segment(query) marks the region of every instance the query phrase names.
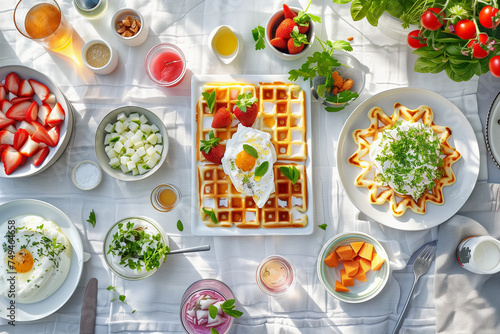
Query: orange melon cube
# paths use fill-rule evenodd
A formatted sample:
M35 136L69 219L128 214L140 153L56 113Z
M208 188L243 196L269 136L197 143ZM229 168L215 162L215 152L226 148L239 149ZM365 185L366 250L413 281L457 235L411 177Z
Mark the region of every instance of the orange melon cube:
M364 273L361 269L361 267L356 274L356 275L353 276L354 279L361 281L366 282L367 280L365 272Z
M375 271L379 270L385 261L381 256L376 253L374 253L371 264L371 269Z
M364 242L360 241L362 242L354 242L350 243L350 245L353 250L356 254L358 254L360 250L364 243Z
M338 247L337 247L336 251L340 258L345 261L346 260L353 260L356 255L356 254L352 249L350 245L343 245Z
M336 282L334 290L340 292L348 292L351 291L340 283L342 282L337 281Z
M357 261L346 261L342 262L344 263L345 270L348 276L352 277L353 276L356 274L359 268L359 262Z
M346 269L342 269L341 271L340 269L341 278L341 282L344 287L353 286L354 286L354 280L353 278L348 276L345 270Z
M359 256L370 261L372 260L374 248L373 245L372 245L368 243L364 243L364 244L361 248L358 254L359 254Z
M329 267L337 267L338 265L338 254L334 251L333 250L326 258L325 256L324 263Z
M358 261L360 266L360 270L361 270L365 273L371 270L371 261L363 258L359 258Z

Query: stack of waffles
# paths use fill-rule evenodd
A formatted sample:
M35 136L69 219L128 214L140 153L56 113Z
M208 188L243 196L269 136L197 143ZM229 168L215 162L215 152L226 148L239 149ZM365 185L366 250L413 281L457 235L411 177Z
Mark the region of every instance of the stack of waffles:
M235 108L238 95L252 92L258 99L258 115L253 127L259 130L269 133L277 154L278 162L273 165L275 191L262 208L258 208L251 196L245 196L238 192L221 167L206 161L200 151L200 141L208 138L208 132L213 131L215 137L221 138L220 143L224 146L236 131L239 121L234 117L232 125L226 128L211 128L214 113L210 113L207 103L201 93L197 104L196 117L197 127L196 154L198 178L199 206L200 217L207 227L266 228L280 228L303 227L307 225L307 217L306 213L308 206L307 177L305 164L307 157L306 132L306 107L304 91L297 85L276 82L274 83L262 83L258 86L252 84L236 83L210 83L203 86L201 91L211 93L214 89L216 98L214 111L225 106L232 112ZM301 174L295 185L280 172L280 167L290 167L295 166ZM207 211L214 212L218 222L213 221Z

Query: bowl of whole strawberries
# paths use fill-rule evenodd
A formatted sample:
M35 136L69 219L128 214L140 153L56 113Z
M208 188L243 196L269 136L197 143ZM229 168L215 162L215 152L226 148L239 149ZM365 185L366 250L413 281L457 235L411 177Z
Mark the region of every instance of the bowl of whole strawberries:
M306 54L314 42L315 38L315 28L313 22L321 22L320 17L307 13L310 2L305 11L295 7L290 7L283 3L283 9L274 13L268 20L266 24L265 35L265 39L270 48L279 58L287 60L295 60Z

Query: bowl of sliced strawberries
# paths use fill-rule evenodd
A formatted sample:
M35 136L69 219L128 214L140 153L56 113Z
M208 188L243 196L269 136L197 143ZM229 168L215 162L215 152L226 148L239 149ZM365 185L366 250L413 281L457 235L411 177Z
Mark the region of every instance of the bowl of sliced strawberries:
M265 35L265 39L270 48L279 58L287 60L295 60L305 55L315 41L315 29L313 21L320 22L320 18L311 14L307 13L307 7L305 11L295 7L290 7L283 3L283 9L279 10L270 16L266 24Z
M27 67L21 66L6 66L0 68L0 159L2 167L0 171L0 177L10 178L25 177L39 173L50 167L63 153L70 139L73 123L72 107L58 87L45 75Z
M317 262L317 272L321 282L329 294L342 301L350 303L360 303L372 299L383 290L388 280L390 273L390 268L386 251L380 243L375 239L367 234L359 232L347 232L336 235L326 242L319 254Z

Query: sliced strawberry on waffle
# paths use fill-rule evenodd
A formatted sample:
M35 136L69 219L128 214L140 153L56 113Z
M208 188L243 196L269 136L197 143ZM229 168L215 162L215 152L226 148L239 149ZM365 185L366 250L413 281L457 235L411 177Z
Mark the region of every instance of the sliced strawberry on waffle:
M39 149L33 156L34 166L37 167L41 165L47 156L49 152L49 148L46 146L40 148Z
M31 139L31 137L28 137L26 141L22 147L18 152L27 157L31 157L33 155L37 152L39 147L39 143Z
M64 121L65 116L65 112L59 102L56 103L56 104L49 114L48 118L47 119L47 124L52 127L56 126L60 124Z
M258 108L256 102L259 100L255 97L253 97L253 92L249 92L246 94L242 94L238 95L238 98L236 103L236 107L233 111L233 113L243 126L251 127L255 121L257 117L258 112Z
M12 132L5 130L0 130L0 144L4 144L11 145L12 147L14 140L14 135Z
M4 149L1 156L1 160L4 166L4 170L7 175L10 175L21 163L23 159L23 156L16 150L13 147L9 146L8 147Z
M221 107L215 112L214 117L211 124L212 128L221 128L228 127L232 122L232 116L230 112L228 111L227 107Z
M20 84L18 92L18 96L25 97L31 97L34 95L34 91L29 82L27 79L23 79Z
M28 79L29 82L34 91L35 95L39 97L42 102L46 101L49 98L50 92L47 86L33 79Z
M23 128L19 128L14 134L13 143L13 148L19 151L25 143L30 136L28 132L24 129Z
M32 102L28 101L24 101L13 105L9 108L5 114L8 118L13 119L18 121L22 121L26 119L26 113Z
M17 96L18 95L19 87L21 83L21 80L19 76L15 72L11 72L6 76L5 81L5 85L4 85L8 92L9 92Z

